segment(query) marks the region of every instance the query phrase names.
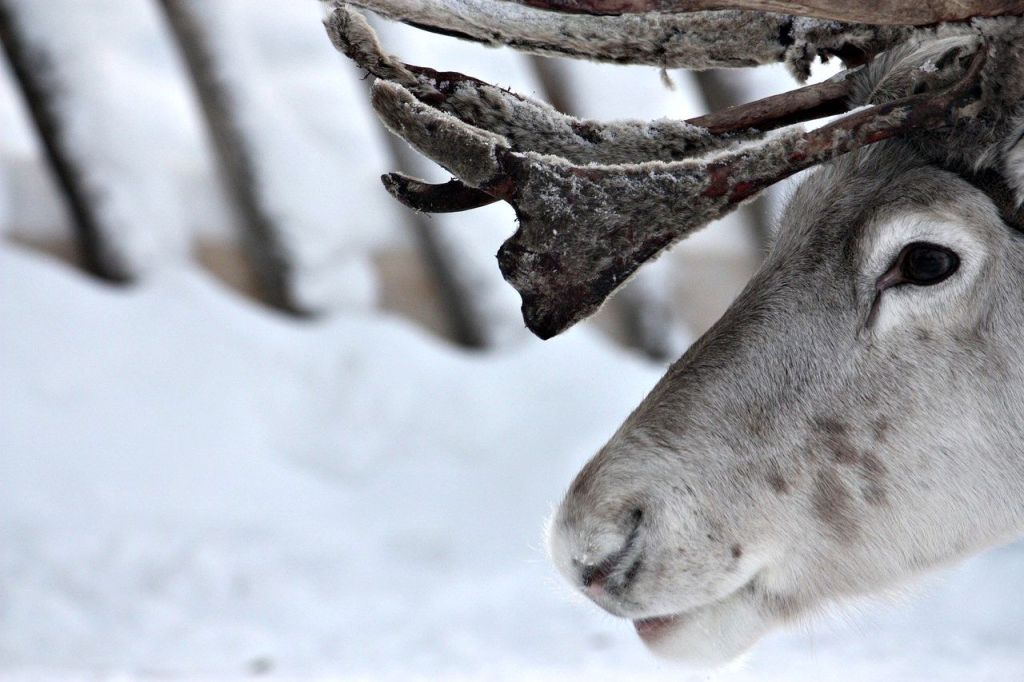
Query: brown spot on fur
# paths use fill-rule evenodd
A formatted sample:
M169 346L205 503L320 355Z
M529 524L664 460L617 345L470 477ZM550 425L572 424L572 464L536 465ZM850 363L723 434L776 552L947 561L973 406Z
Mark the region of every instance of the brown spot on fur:
M730 552L733 559L738 559L742 556L743 552L741 545L737 544L733 544L730 549Z
M767 482L773 491L778 494L788 494L790 491L790 486L783 476L781 471L775 463L771 463L768 468L765 478Z
M888 418L883 416L875 419L872 424L873 435L876 442L883 443L888 439L888 433L892 426L891 422Z
M984 337L981 328L976 326L971 328L965 333L961 332L954 335L954 339L959 345L972 350L977 350L982 348L984 344Z
M750 407L741 416L745 423L752 437L757 438L763 438L767 432L772 419L772 415L765 405L758 404Z
M821 434L822 442L831 453L835 461L844 465L855 465L859 459L859 454L848 437L846 425L834 419L819 419L814 422L815 429Z
M884 484L884 480L888 472L883 462L875 455L871 453L864 453L862 460L860 470L861 475L865 482L863 493L866 501L875 506L887 503L887 496Z
M844 483L832 469L823 469L817 474L815 487L812 498L813 509L817 517L834 532L835 536L841 541L848 542L857 533L857 522L852 513L851 495Z
M814 421L814 426L817 431L830 435L845 435L847 431L846 425L836 419L826 418L819 418Z

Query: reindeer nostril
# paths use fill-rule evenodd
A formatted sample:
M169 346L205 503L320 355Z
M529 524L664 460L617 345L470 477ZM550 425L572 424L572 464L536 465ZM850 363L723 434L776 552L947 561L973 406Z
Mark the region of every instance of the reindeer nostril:
M641 560L637 553L637 543L644 512L635 508L628 516L629 522L623 543L620 547L597 563L574 562L579 568L580 581L584 589L592 594L603 593L611 578L616 588L622 589L634 580L641 567Z
M592 566L583 566L581 573L581 581L584 588L588 588L594 585L603 586L611 572L614 564L606 561L601 564Z

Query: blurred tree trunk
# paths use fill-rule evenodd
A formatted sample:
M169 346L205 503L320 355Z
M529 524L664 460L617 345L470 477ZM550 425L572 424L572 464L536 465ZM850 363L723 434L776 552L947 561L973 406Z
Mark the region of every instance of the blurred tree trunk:
M292 267L279 229L259 197L258 175L252 156L253 152L234 110L236 104L228 87L218 71L217 57L211 46L211 36L205 31L198 7L202 0L159 0L195 87L207 127L214 146L221 175L232 199L237 219L242 230L242 240L248 259L256 290L263 301L272 306L294 314L305 314L294 298L291 285Z
M442 217L435 218L423 213L405 211L405 223L412 233L429 275L437 288L449 335L457 344L469 348L483 348L490 345L486 327L481 314L474 302L474 296L467 274L463 272L458 257L458 244L451 244L441 223ZM386 143L396 168L405 173L416 175L414 168L417 158L401 139L385 131Z
M105 224L97 193L87 182L88 160L77 153L65 134L71 113L57 76L54 62L58 58L43 44L33 42L23 23L28 20L22 9L23 4L39 0L0 0L0 40L16 81L23 94L32 121L37 131L44 154L67 204L76 234L81 262L84 268L96 276L112 282L126 282L132 279L131 268L111 240L114 230Z
M738 73L723 69L710 69L701 71L691 71L701 90L709 113L751 101L741 84ZM763 254L770 242L770 219L768 213L768 203L762 199L740 206L737 211L741 218L749 225L759 249Z

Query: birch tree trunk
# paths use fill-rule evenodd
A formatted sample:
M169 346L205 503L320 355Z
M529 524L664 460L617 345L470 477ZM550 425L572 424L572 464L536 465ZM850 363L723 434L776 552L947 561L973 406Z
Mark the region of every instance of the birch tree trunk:
M23 0L0 0L0 40L15 79L24 97L33 124L38 134L43 153L69 209L75 231L82 266L92 274L112 282L127 282L133 278L130 267L111 239L113 232L98 205L97 188L90 186L87 177L87 161L70 142L66 133L71 113L54 63L58 58L47 46L32 38L24 23L31 19L25 16Z
M457 256L458 246L446 238L447 231L438 223L443 221L426 214L407 211L404 215L404 222L413 235L419 252L430 276L436 286L449 335L457 344L469 348L483 348L490 345L486 328L478 309L474 304L473 292L469 286L465 274L460 272L461 266ZM416 162L414 155L405 143L393 135L383 133L395 166L404 172L411 172Z
M291 265L278 228L258 195L257 173L252 156L253 152L238 121L231 93L218 73L217 58L210 45L211 40L192 0L159 0L175 38L194 85L216 154L221 176L229 192L242 232L242 239L258 294L265 303L295 315L304 312L295 300L291 288Z

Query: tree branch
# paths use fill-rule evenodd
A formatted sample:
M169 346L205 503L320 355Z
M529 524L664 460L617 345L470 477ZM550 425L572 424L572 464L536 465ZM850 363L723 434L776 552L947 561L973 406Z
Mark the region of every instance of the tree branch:
M229 192L242 230L242 240L260 297L267 304L298 316L306 313L294 299L291 283L293 273L278 226L260 198L256 168L250 143L239 122L231 92L218 70L209 35L196 11L195 0L160 0L158 4L162 9L192 80L215 151L220 173Z

